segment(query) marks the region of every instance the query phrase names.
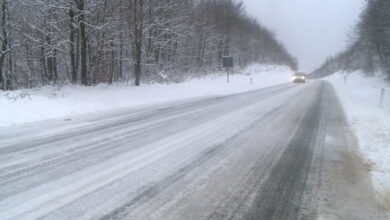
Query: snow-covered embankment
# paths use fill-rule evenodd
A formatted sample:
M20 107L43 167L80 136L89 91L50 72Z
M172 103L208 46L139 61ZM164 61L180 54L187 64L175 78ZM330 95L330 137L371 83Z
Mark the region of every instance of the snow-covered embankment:
M385 203L390 207L390 85L379 76L371 77L367 77L359 72L347 73L339 72L326 78L334 86L346 112L349 122L358 138L360 147L366 158L372 165L372 169L371 173L373 182L376 189L383 198ZM382 89L385 89L383 103L380 103ZM344 76L347 76L346 81Z
M291 71L288 67L272 66L252 65L236 74L230 76L230 83L226 84L226 77L225 73L221 72L195 79L190 79L186 82L174 84L145 84L140 87L137 87L123 83L117 84L110 86L103 84L92 87L73 86L71 85L63 87L47 87L14 91L0 92L0 127L64 117L69 117L73 115L141 106L155 104L192 98L225 95L247 91L283 83L290 82ZM252 77L252 85L250 80Z

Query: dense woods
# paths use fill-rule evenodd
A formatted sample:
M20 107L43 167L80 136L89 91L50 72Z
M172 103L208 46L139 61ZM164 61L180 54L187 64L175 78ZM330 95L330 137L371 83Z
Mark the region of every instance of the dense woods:
M236 66L243 67L253 62L281 64L296 68L297 63L275 38L272 33L246 14L242 4L233 0L0 0L1 7L0 36L0 81L2 90L10 90L24 87L29 88L49 84L58 84L69 83L87 85L94 85L98 83L111 83L115 81L132 81L137 86L143 81L157 81L162 80L179 81L189 74L198 73L204 74L221 68L221 57L228 54L235 57Z
M350 71L357 70L361 70L370 75L377 71L383 72L390 81L390 0L371 0L366 2L365 8L361 14L359 23L357 24L354 35L352 36L351 43L345 51L335 56L330 58L318 69L314 71L314 74L318 76L325 76L333 73L339 70L345 70Z

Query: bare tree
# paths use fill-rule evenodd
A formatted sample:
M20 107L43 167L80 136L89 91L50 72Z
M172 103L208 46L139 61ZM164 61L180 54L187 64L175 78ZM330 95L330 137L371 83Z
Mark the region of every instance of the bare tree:
M1 33L0 38L1 42L0 65L0 74L1 88L6 91L5 76L3 76L3 70L5 58L7 52L8 46L8 37L9 37L7 29L7 24L8 4L6 0L2 0L1 5Z
M7 85L14 87L29 87L47 84L71 82L75 85L78 81L83 85L93 85L99 83L112 83L119 80L134 80L134 84L138 86L144 81L180 81L193 72L204 73L220 69L223 54L227 47L231 55L235 57L241 68L254 62L282 64L297 67L296 61L275 38L272 33L255 21L247 16L240 2L232 0L63 0L1 0L0 33L1 38L0 71L0 79L3 89L11 89Z
M318 69L313 72L320 77L334 72L341 69L346 70L356 70L358 69L363 70L368 74L372 74L377 69L381 69L390 81L390 5L390 1L386 0L367 0L366 5L360 17L360 21L357 26L355 36L352 38L350 46L343 52L335 56L330 58Z

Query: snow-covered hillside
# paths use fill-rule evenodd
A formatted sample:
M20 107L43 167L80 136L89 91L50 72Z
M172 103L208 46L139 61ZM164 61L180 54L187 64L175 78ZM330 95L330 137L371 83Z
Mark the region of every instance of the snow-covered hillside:
M356 134L362 151L372 166L372 178L376 188L384 198L386 203L390 204L390 114L390 85L383 80L381 76L371 77L367 77L359 72L347 73L339 72L328 77L327 80L333 84L342 103L346 112L349 122ZM384 97L382 106L380 106L380 95L382 89L385 89ZM345 83L345 76L348 77Z
M103 84L93 87L70 86L60 87L46 87L42 88L13 91L0 92L0 127L4 127L12 125L49 119L64 117L69 117L73 115L141 106L199 97L227 95L256 89L268 86L289 82L291 78L291 71L289 67L253 65L235 74L230 76L230 83L226 84L226 74L222 72L213 74L197 79L190 79L184 83L172 84L150 84L137 87L123 83L110 86Z

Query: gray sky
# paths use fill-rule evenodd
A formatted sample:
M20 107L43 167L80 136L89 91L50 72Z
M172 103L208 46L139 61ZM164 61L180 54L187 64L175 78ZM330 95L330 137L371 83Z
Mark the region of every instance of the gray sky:
M242 0L248 13L262 24L272 30L276 35L277 39L281 41L287 48L292 55L298 58L301 70L308 72L319 66L325 61L326 57L333 55L345 49L348 38L348 33L351 33L355 24L357 23L359 15L363 7L364 0Z

